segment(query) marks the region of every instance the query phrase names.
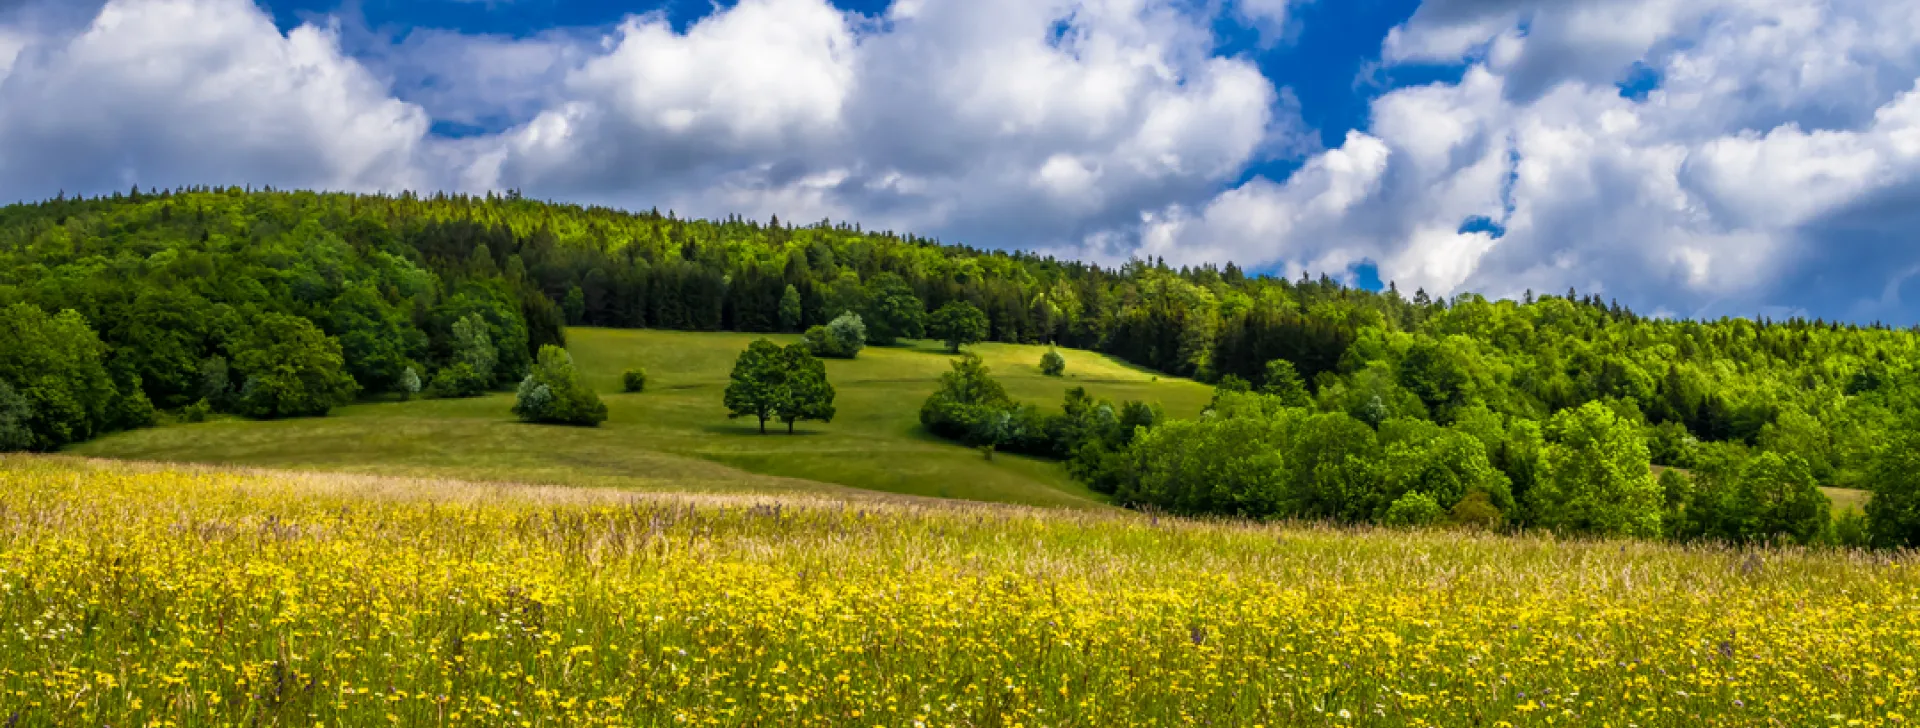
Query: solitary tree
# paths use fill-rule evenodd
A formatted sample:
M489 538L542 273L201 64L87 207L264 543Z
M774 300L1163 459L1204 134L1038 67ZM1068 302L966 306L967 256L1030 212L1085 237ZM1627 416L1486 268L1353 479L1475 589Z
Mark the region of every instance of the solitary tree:
M1066 363L1064 357L1056 350L1050 350L1041 356L1040 369L1043 375L1050 376L1062 376L1065 371Z
M781 347L765 339L755 341L738 357L731 373L731 381L724 393L724 404L729 411L729 418L751 416L758 418L760 433L765 434L767 421L779 415L791 394L787 381L787 355Z
M984 312L969 303L961 301L950 301L932 314L927 328L930 335L944 341L953 353L959 353L962 346L973 344L985 339L989 332L989 322Z
M828 381L823 362L814 356L805 344L793 344L782 350L782 362L788 391L775 412L778 418L787 425L788 433L793 435L796 422L807 420L831 422L836 412L834 405L835 391Z

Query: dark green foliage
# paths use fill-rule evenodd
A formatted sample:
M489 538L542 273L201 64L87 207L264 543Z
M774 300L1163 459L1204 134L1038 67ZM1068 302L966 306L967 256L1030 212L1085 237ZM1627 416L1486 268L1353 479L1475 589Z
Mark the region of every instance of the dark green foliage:
M1920 547L1920 433L1908 431L1893 437L1873 460L1868 479L1872 486L1872 497L1865 506L1868 536L1874 545L1885 547Z
M210 403L204 399L181 409L180 414L181 420L188 423L199 423L204 422L212 415L213 409Z
M831 358L850 359L856 358L866 341L866 328L858 313L843 313L826 325L812 327L804 335L804 341L816 356Z
M623 391L629 393L639 393L645 390L648 377L645 369L636 367L625 371L622 375L622 383Z
M480 396L490 390L493 384L492 378L481 374L466 362L456 362L441 369L434 376L427 389L429 396L436 398L463 398Z
M346 371L340 345L306 319L288 315L269 313L260 317L234 357L233 368L242 381L237 411L246 416L263 419L322 416L335 407L351 401L358 387Z
M828 381L824 363L813 356L806 344L794 344L784 348L781 353L788 393L776 410L777 418L787 425L788 433L793 434L796 422L803 421L831 422L836 414L834 404L835 390Z
M427 345L426 335L413 326L407 313L384 300L370 282L347 287L334 301L323 323L324 330L338 340L347 369L362 389L369 391L399 391L401 378L415 357L424 355Z
M1041 373L1046 376L1063 376L1065 372L1066 362L1064 357L1054 350L1050 350L1042 355L1039 366Z
M525 422L593 427L605 421L608 416L607 408L600 398L581 378L568 351L549 344L541 349L532 370L521 382L517 390L513 413Z
M920 338L924 333L925 307L908 283L898 275L891 273L882 273L868 281L865 287L865 304L861 311L867 330L867 342L884 346L892 345L901 339Z
M16 431L22 421L32 438L23 449L48 450L89 438L114 428L114 403L122 397L102 360L106 348L77 312L65 311L54 317L29 304L16 304L0 310L0 368L0 382L9 385L13 401L9 408ZM8 437L16 441L23 438L16 432Z
M29 449L35 444L35 438L30 426L32 410L31 403L4 381L0 381L0 452L17 451Z
M787 406L790 393L787 381L787 356L781 347L764 338L753 342L736 360L724 398L724 405L729 411L729 418L752 417L757 418L761 434L765 434L767 422L777 416L783 407Z
M990 376L990 371L978 356L967 354L952 363L952 370L942 375L936 391L923 403L920 414L921 423L936 435L974 445L998 445L1018 435L1013 429L1013 402L999 383Z
M985 313L971 304L963 301L952 301L942 306L932 314L927 323L927 331L930 336L944 342L952 353L959 353L961 347L984 340L989 335L989 322Z
M794 331L798 330L803 320L803 308L801 296L797 288L792 285L787 285L784 290L780 299L778 313L781 331Z

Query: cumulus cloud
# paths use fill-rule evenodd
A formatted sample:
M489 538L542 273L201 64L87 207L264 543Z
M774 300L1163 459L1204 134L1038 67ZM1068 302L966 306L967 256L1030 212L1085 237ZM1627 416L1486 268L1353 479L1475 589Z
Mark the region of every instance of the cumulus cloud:
M415 170L430 120L416 107L396 100L357 63L341 55L329 30L308 25L283 36L248 0L116 0L105 4L91 22L69 34L39 35L20 42L0 90L0 197L49 195L48 186L88 192L140 184L271 180L277 184L356 189L390 189L431 183Z
M1374 100L1369 129L1282 182L1255 180L1191 214L1175 207L1143 227L1141 250L1183 261L1229 258L1284 267L1331 267L1363 259L1377 263L1382 277L1443 294L1474 290L1503 296L1576 287L1686 314L1744 315L1797 308L1825 316L1868 317L1915 310L1898 292L1920 265L1912 210L1920 205L1920 114L1920 7L1904 3L1792 0L1705 2L1658 0L1430 0L1382 45L1389 62L1467 64L1460 82L1391 90ZM1325 166L1352 156L1357 141L1384 151L1367 194L1307 213L1304 202L1327 194ZM1654 73L1658 87L1630 98L1614 85L1637 71Z

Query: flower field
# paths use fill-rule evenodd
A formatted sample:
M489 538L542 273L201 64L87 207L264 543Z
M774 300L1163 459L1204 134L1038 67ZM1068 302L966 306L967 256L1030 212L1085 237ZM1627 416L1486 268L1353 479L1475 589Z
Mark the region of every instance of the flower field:
M1920 715L1920 565L1909 555L1675 548L1669 545L1172 521L1140 516L887 500L649 495L336 476L176 469L26 456L0 458L0 726L467 726L630 725L662 726L1905 725Z

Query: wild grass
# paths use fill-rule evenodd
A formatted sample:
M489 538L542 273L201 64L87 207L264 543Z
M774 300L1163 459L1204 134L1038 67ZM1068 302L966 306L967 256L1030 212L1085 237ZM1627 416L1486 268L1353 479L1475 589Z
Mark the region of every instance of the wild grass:
M699 492L840 493L860 489L912 495L1097 509L1103 500L1071 479L1060 464L1004 454L988 461L977 452L932 438L918 426L918 409L952 359L937 344L919 341L903 347L867 347L855 361L828 361L829 377L838 391L838 417L830 424L804 423L797 436L756 434L753 422L727 419L721 399L734 358L758 335L571 328L570 349L587 380L608 403L611 419L600 428L584 429L521 424L510 415L512 395L502 393L476 399L368 403L343 408L326 418L264 422L233 419L126 432L74 447L69 452L85 456L317 470L350 473ZM1068 387L1084 386L1099 397L1159 401L1173 416L1192 417L1207 403L1211 389L1191 381L1162 377L1091 352L1062 350L1069 360L1066 378L1046 377L1037 368L1045 347L983 344L968 348L984 357L1015 397L1056 408ZM647 368L651 378L645 393L621 393L620 373L635 366ZM772 336L784 344L796 337Z
M1113 511L1068 511L885 496L849 502L827 495L676 494L117 464L48 457L0 458L0 721L14 725L631 725L660 726L1903 725L1915 714L1920 672L1920 561L1908 554L1724 548L1175 520Z

